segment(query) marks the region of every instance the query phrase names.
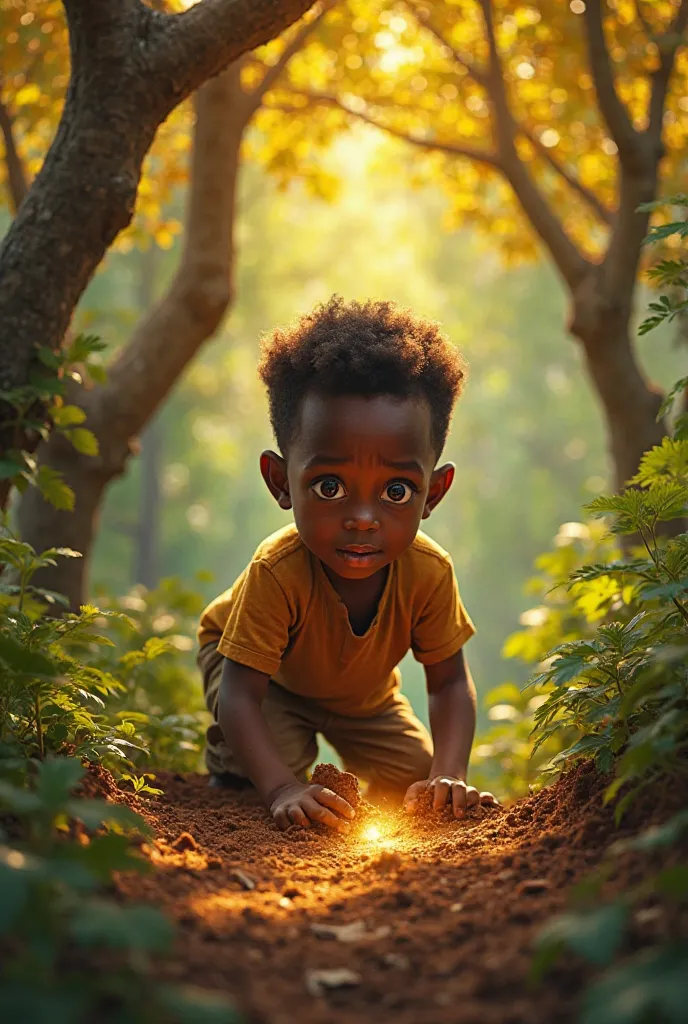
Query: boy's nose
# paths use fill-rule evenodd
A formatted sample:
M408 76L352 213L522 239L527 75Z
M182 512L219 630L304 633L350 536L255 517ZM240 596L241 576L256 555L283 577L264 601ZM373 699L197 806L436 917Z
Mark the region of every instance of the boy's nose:
M351 511L344 521L344 528L348 530L356 530L369 531L378 530L380 526L375 510L368 508L362 507Z

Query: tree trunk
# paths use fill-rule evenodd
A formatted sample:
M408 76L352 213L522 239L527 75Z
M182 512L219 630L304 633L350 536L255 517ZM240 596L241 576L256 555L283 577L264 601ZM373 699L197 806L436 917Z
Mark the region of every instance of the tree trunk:
M135 529L134 550L132 566L132 580L151 590L156 586L158 579L158 540L160 531L161 495L160 491L161 483L162 435L158 418L154 416L145 429L141 438L140 467L139 514ZM155 283L158 249L152 247L141 255L141 268L139 288L139 309L142 316L153 306L155 294Z
M131 338L110 369L105 384L88 391L78 387L68 398L87 412L86 424L97 436L101 453L93 458L80 455L56 432L39 450L40 462L60 470L77 496L75 512L61 512L43 500L36 488L27 489L18 508L20 529L23 538L39 550L49 545L68 546L84 554L84 559L64 561L40 573L40 584L65 594L74 609L84 602L90 555L103 494L109 483L123 472L136 439L174 385L186 365L218 327L233 296L234 238L237 182L242 135L252 110L241 88L239 64L234 64L221 76L205 85L197 94L191 177L182 255L179 268L165 296L138 324Z
M179 102L241 55L274 37L303 15L313 0L204 0L179 15L154 11L140 0L64 0L70 33L72 75L59 127L40 172L0 247L0 390L10 391L28 385L39 345L58 350L80 296L112 241L131 219L143 160L159 125ZM0 452L24 445L6 425L13 415L11 407L0 402ZM4 507L8 493L5 485L0 492Z

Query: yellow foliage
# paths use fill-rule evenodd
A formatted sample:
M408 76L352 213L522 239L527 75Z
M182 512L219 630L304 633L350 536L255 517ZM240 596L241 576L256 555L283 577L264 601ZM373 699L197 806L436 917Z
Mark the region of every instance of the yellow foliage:
M243 141L242 156L262 163L284 189L297 177L309 191L328 199L336 197L337 179L325 168L322 153L343 132L356 127L364 139L376 138L381 160L394 162L411 186L434 185L447 195L447 227L473 226L509 263L534 256L539 243L506 181L493 166L442 150L453 147L494 151L495 127L492 100L479 80L490 58L479 0L342 0L315 23L311 34L264 98ZM593 259L604 251L608 228L592 204L564 178L575 178L612 216L617 202L617 151L597 106L581 15L564 0L492 0L506 95L519 129L516 148L529 173L574 243ZM13 114L18 147L31 175L37 172L56 128L69 78L68 34L59 0L15 0L2 8L3 47L0 51L1 97ZM160 129L146 161L133 225L117 241L121 248L151 243L169 247L179 227L169 213L176 190L187 181L192 119L189 103L178 108ZM637 128L646 125L651 75L659 60L657 42L675 14L676 0L641 4L654 39L649 39L632 0L610 0L606 6L605 32L618 92ZM667 193L682 189L682 161L688 140L688 51L679 50L666 104L661 186ZM255 90L301 28L298 24L242 61L242 88ZM358 125L363 119L411 140L411 145L385 136ZM304 20L318 19L317 6ZM184 0L171 0L172 8L181 8Z

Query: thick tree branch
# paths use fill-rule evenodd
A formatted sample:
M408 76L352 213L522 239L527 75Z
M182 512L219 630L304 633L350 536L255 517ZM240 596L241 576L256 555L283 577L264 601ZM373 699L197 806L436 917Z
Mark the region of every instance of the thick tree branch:
M292 59L303 47L316 28L335 4L331 1L320 3L320 8L310 20L303 22L294 33L282 52L275 64L268 68L259 84L248 94L252 113L258 110L266 94L273 88Z
M621 163L633 163L638 149L638 135L634 128L627 110L616 90L610 57L605 38L601 4L601 0L587 0L584 16L585 20L589 61L599 107L611 137L617 145Z
M202 0L194 6L179 14L160 16L151 45L149 68L155 77L167 83L167 100L171 109L209 78L214 76L244 53L250 51L274 38L305 14L313 5L313 0Z
M652 78L652 88L649 106L647 133L657 149L661 151L661 141L666 97L678 50L685 41L686 28L688 24L688 0L681 0L681 4L673 21L664 36L656 40L660 54L660 63Z
M570 239L555 213L518 154L515 142L519 127L510 109L497 41L491 0L480 0L484 20L490 60L487 75L487 87L494 113L494 129L501 165L527 218L550 253L560 273L571 289L575 289L589 268L589 264Z
M165 296L141 320L109 371L107 381L97 392L98 418L106 443L123 452L143 428L205 340L215 332L233 296L234 236L236 189L241 141L247 123L240 81L240 68L237 62L219 77L206 84L197 95L193 151L183 248L179 268Z
M0 389L9 390L27 383L37 344L58 348L79 298L110 244L131 219L143 161L158 127L175 105L246 52L286 29L307 11L313 0L204 0L180 15L161 13L136 0L66 0L72 60L70 84L57 133L40 171L0 247ZM10 418L10 410L0 402L0 451L13 441L1 423Z
M7 173L7 183L11 209L15 214L21 205L28 191L28 180L25 167L17 148L13 127L13 118L6 104L0 98L0 130L3 136L5 152L5 161Z

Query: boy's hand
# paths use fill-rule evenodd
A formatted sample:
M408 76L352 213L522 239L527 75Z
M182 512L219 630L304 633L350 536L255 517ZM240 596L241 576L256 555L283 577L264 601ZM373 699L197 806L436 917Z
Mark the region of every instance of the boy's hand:
M496 806L500 803L490 792L480 792L475 788L467 785L464 780L457 777L440 775L428 780L422 780L411 785L407 791L403 801L404 810L410 813L415 812L420 795L427 790L431 790L433 794L433 809L437 811L443 809L448 803L452 806L454 818L463 818L467 809L479 805Z
M341 832L348 832L350 827L347 820L354 817L355 811L347 801L320 785L295 783L281 787L269 797L270 812L277 825L284 830L294 824L308 829L313 822L321 823Z

